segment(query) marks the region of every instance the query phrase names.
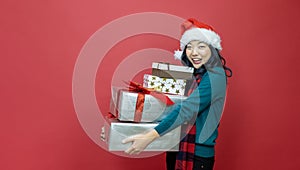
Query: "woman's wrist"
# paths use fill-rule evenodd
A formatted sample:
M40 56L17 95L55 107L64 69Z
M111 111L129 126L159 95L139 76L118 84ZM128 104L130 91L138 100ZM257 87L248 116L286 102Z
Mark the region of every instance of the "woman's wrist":
M157 138L161 137L160 136L156 130L154 129L150 130L150 131L146 133L147 137L148 137L154 140Z

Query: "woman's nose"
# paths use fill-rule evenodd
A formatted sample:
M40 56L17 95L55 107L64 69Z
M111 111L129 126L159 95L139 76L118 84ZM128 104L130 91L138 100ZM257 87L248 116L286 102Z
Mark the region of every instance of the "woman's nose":
M192 55L197 55L198 53L196 48L193 48L192 53Z

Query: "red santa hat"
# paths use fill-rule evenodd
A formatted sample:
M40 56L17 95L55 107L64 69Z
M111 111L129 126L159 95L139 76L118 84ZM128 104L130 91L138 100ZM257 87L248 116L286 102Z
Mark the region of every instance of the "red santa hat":
M185 47L190 41L197 40L208 44L219 50L222 50L220 37L215 31L213 27L207 24L198 21L195 19L191 18L187 20L181 25L182 33L181 31L182 36L180 40L180 49L182 50L176 50L174 54L175 59L181 59L182 54Z

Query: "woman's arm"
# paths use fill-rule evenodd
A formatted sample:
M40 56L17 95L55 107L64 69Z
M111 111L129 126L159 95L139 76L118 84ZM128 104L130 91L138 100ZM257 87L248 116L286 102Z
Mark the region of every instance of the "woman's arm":
M186 122L194 123L198 115L200 114L211 105L211 86L209 77L207 73L202 77L200 84L188 98L182 102L176 105L175 107L155 128L155 129L161 137L162 136L177 127Z

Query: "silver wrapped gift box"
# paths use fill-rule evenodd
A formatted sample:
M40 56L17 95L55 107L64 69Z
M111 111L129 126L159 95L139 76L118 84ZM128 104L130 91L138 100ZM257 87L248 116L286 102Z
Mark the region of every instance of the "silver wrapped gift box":
M125 90L122 90L117 88L113 88L112 91L112 96L110 106L110 113L112 113L118 120L125 121L146 122L157 122L163 119L166 115L162 114L164 113L168 113L169 110L171 110L172 106L167 106L167 105L151 95L145 94L145 97L144 104L140 120L136 121L135 116L136 105L138 96L138 93L134 92L130 92ZM179 103L181 102L187 98L186 96L174 95L166 95L175 103Z
M158 124L154 123L141 123L115 122L111 122L110 125L108 124L102 128L101 140L105 142L108 146L108 150L111 151L124 151L128 149L131 145L133 143L130 143L122 144L122 140L130 136L138 134L143 133L153 128ZM166 134L158 138L150 144L149 144L145 150L146 151L178 151L179 147L181 128L180 126L179 126Z

